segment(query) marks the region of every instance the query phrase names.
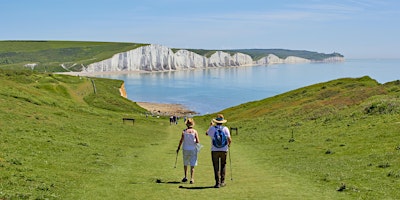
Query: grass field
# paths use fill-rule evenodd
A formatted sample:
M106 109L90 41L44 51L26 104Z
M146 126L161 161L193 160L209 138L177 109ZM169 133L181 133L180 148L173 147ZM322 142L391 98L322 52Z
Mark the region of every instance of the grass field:
M182 154L179 154L177 168L173 168L176 156L175 151L180 138L180 133L184 126L182 120L176 125L170 125L167 117L145 116L145 111L134 103L120 96L119 91L122 81L19 71L0 70L0 195L0 199L185 199L189 197L195 199L386 199L399 199L400 167L399 117L400 111L400 82L396 81L382 85L367 77L356 79L340 79L295 90L263 100L244 104L221 111L228 120L227 126L238 128L238 134L232 132L233 140L227 172L227 186L219 189L210 188L214 185L210 151L210 139L203 135L213 115L197 116L195 127L200 134L201 143L205 146L200 153L193 185L178 182L183 178ZM122 122L123 117L135 118L135 124Z

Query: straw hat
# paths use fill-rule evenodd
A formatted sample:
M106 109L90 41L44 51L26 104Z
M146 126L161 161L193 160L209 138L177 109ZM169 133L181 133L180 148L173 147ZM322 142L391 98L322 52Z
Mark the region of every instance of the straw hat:
M222 114L218 114L216 118L212 120L214 121L212 122L219 124L225 123L228 121L226 120L225 120L223 115Z
M186 126L189 127L193 127L195 124L194 120L192 119L194 118L188 118L185 122Z

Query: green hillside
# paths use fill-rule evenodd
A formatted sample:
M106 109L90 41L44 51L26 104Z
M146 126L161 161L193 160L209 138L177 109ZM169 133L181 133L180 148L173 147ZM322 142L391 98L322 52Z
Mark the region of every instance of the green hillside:
M216 189L209 187L214 184L211 160L209 150L211 141L204 134L213 115L195 117L196 128L200 134L201 143L205 146L199 156L199 164L196 168L195 185L179 183L183 174L180 153L178 157L178 168L173 168L176 157L175 151L184 125L181 121L176 125L170 125L168 118L143 115L145 111L134 103L120 96L119 89L123 81L49 74L0 70L0 186L0 199L186 199L188 195L195 199L215 199ZM222 111L228 121L227 126L238 128L238 135L234 131L227 174L231 179L218 195L223 199L399 199L400 163L399 121L400 111L400 82L396 81L382 85L366 76L358 79L341 79L302 88L259 101L247 103ZM123 117L135 118L135 124L122 122Z
M81 70L82 66L80 65L86 65L106 59L111 58L114 54L131 50L147 44L129 43L103 42L92 42L70 41L0 41L0 67L8 69L21 69L26 64L31 64L36 63L35 71L44 72L62 72L67 71L60 66L64 64L67 69L71 71Z
M257 60L270 54L273 54L277 56L282 59L284 59L288 57L289 56L294 56L303 58L311 60L321 61L324 59L331 57L344 57L344 56L338 53L331 53L329 54L303 50L297 50L277 49L238 49L236 50L228 50L228 52L239 52L250 55L253 59L253 60Z
M297 50L277 49L228 49L224 50L220 50L226 52L227 52L232 54L240 52L248 55L252 57L253 60L258 60L270 54L273 54L282 59L284 59L288 57L289 56L294 56L312 60L321 61L324 59L331 57L344 57L344 56L338 53L334 53L328 54L309 51L303 50ZM188 49L188 50L204 56L209 57L218 50L193 49Z

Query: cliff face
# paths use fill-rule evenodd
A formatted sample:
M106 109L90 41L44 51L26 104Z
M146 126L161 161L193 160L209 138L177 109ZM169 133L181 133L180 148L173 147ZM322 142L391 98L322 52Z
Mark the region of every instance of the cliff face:
M269 55L260 59L254 62L257 64L275 64L292 63L302 63L313 62L310 60L298 57L293 56L289 56L285 59L282 59L272 54Z
M83 72L101 72L124 71L164 71L184 69L197 68L219 67L238 66L261 64L295 63L313 62L310 60L292 56L290 56L285 59L281 59L276 56L271 54L256 61L255 61L248 55L241 53L230 54L222 51L217 51L208 58L187 50L180 50L174 53L170 48L160 45L151 44L153 45L143 46L130 51L116 54L111 58L95 63L90 64L82 69ZM335 62L334 57L330 60L326 62Z

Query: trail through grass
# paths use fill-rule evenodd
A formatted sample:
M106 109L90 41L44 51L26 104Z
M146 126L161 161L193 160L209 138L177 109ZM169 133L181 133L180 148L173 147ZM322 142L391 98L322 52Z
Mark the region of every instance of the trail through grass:
M181 129L185 128L183 124L169 126L167 123L158 122L151 128L155 131L149 131L148 136L155 140L150 140L136 149L129 149L124 156L118 163L113 163L111 168L102 174L90 178L82 189L82 193L71 195L72 198L88 199L95 197L99 199L110 199L114 198L121 199L186 199L188 195L194 198L213 199L218 189L218 198L251 199L262 199L266 197L273 197L273 199L332 199L333 193L322 190L319 186L300 176L271 167L274 163L260 163L259 155L251 147L233 143L231 150L231 156L232 166L230 166L229 158L226 172L227 186L223 188L217 189L213 188L214 181L210 149L210 138L204 134L205 128L199 127L200 138L201 142L205 147L200 152L198 165L195 169L195 184L181 183L183 176L182 156L180 151L178 158L177 168L173 168L176 156L175 150L180 138ZM166 131L158 131L162 129Z
M228 121L227 126L239 128L239 134L232 133L233 141L228 159L226 187L215 189L210 149L210 139L204 134L213 115L195 117L197 131L204 146L199 155L199 162L195 170L195 184L181 183L183 177L182 152L178 154L177 168L174 168L177 147L184 125L181 119L178 125L170 125L167 117L146 116L143 109L118 94L122 81L25 72L0 71L0 169L0 199L186 199L190 197L196 199L399 199L398 186L400 182L400 145L399 141L400 81L380 85L367 77L356 79L342 79L303 88L260 101L245 104L222 111ZM135 118L135 124L121 122L123 117ZM92 80L96 83L97 93L93 92ZM342 183L347 187L337 192Z

